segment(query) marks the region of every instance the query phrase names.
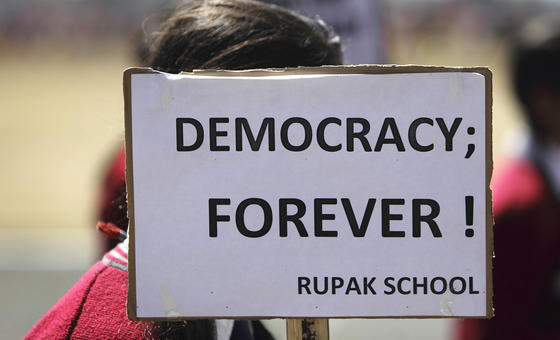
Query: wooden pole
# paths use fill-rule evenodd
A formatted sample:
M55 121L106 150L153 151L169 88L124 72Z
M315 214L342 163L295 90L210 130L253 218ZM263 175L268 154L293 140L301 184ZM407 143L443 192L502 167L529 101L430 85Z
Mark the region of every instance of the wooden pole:
M329 340L329 335L328 318L322 318L320 319L316 318L310 319L287 319L286 323L287 327L287 340Z

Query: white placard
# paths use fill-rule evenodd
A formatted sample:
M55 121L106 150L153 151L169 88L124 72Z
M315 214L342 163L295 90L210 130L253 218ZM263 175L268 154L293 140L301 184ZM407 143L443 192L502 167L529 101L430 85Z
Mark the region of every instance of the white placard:
M380 68L360 68L369 74L341 74L340 68L327 71L334 74L279 73L202 75L174 75L128 70L127 128L128 178L132 241L129 313L133 318L264 317L486 317L491 315L489 264L490 215L488 193L490 134L487 73L477 69L395 68L395 73L379 72Z

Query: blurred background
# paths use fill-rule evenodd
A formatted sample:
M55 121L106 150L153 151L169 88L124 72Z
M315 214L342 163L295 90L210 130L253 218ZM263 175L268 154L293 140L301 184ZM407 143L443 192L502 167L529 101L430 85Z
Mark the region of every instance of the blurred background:
M0 8L0 158L0 292L0 335L6 339L21 338L30 328L99 257L101 238L95 228L100 186L104 169L124 139L122 85L122 72L126 67L137 66L136 47L151 30L151 18L157 17L160 9L173 9L175 1L59 0L1 0ZM542 13L560 12L560 0L480 0L472 1L430 0L270 0L312 16L318 14L341 35L348 63L385 63L463 66L489 66L494 74L493 145L495 167L499 165L523 138L524 124L521 120L518 105L511 92L508 59L508 51L515 33L524 22ZM333 320L331 324L331 339L446 339L451 337L451 322L443 320ZM284 337L284 321L267 321L280 340Z

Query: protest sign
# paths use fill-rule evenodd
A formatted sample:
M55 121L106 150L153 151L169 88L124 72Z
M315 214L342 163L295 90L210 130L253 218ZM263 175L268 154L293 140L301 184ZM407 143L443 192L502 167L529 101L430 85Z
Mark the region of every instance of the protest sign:
M178 75L160 73L145 69L125 70L125 98L128 204L130 223L130 276L128 313L134 319L316 317L491 317L491 294L492 222L489 183L491 172L491 74L486 68L453 68L410 66L356 66L244 71L203 71Z

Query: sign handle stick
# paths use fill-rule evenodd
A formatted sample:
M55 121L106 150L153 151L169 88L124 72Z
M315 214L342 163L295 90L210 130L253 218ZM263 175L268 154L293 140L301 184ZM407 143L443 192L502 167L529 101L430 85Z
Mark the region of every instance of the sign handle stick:
M329 340L329 335L328 318L322 318L320 319L316 318L309 318L305 319L286 319L287 333L287 340Z

